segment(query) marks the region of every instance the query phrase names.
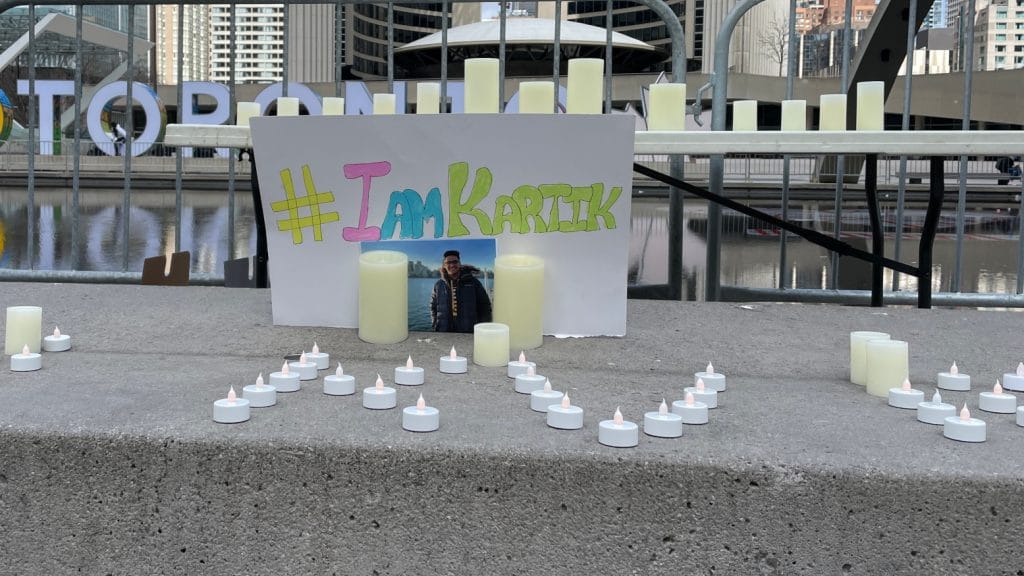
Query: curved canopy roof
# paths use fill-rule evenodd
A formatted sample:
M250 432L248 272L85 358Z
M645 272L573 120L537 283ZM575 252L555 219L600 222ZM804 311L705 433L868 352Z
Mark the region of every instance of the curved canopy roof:
M555 20L534 18L511 18L506 21L506 44L547 44L554 42ZM500 29L500 20L489 20L448 29L448 47L497 43L499 39ZM561 21L560 43L579 45L604 46L606 41L606 29L571 21ZM437 32L395 49L396 53L428 48L441 48L441 32ZM612 32L613 48L622 47L645 51L657 51L655 47L621 33Z

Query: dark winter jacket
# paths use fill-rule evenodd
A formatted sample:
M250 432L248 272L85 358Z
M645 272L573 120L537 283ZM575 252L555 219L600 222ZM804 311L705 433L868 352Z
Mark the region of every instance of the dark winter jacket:
M433 331L442 332L459 332L472 333L475 323L490 322L492 318L491 302L485 289L481 283L473 274L476 268L469 266L464 266L460 269L459 278L453 282L443 273L442 278L436 282L431 297L430 308Z

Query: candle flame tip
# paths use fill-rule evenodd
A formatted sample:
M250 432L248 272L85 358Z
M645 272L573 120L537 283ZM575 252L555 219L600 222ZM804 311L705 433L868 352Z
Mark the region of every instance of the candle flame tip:
M61 331L60 333L59 327L55 326L54 333L53 331L53 335L55 338L59 338L61 335Z
M318 345L316 341L315 340L312 349L312 353L317 355L320 353Z
M563 409L567 409L571 407L571 401L567 392L563 397L561 401L561 406Z
M911 388L911 384L908 378L905 378L902 384L902 390L905 391L909 391L913 388Z
M307 363L307 360L306 355L304 350L300 355L299 362L299 363L303 364Z
M521 363L525 363L526 361L526 359L524 351L521 351L519 357L519 362Z
M960 420L965 421L970 420L970 412L967 407L965 402L962 409L959 414Z
M552 392L552 388L549 380L547 379L545 380L544 389L543 387L544 392L548 393Z
M617 407L613 416L613 420L616 425L622 425L624 421L623 416L621 412L620 407Z
M415 366L414 365L413 361L410 354L407 359L406 366L407 369L411 369Z
M696 387L699 391L703 392L705 389L706 385L702 378L698 378L696 385Z
M686 392L685 399L687 406L693 406L695 403L695 399L692 393L693 392Z
M344 376L344 373L343 368L341 363L339 362L337 367L336 370L336 377L340 377Z
M417 410L421 411L425 410L426 406L422 393L421 393L417 401L416 406Z
M450 359L455 360L457 357L456 348L455 350L454 344L451 348L450 353Z
M941 403L942 399L938 389L936 387L934 394L932 398L932 403L937 404Z
M382 379L379 373L378 372L377 378L375 384L375 388L379 390L381 390L384 388L384 384Z
M286 361L282 364L281 372L284 376L289 374L289 369L288 362Z
M957 375L959 374L959 370L955 361L954 361L950 369L950 374L953 375Z
M1020 377L1024 377L1024 362L1020 362L1017 367L1016 370L1016 375Z
M27 355L30 354L30 349L28 345L26 343L23 347L22 352L23 355Z
M659 414L663 416L667 415L668 413L668 406L665 399L663 398L660 405L659 406Z
M998 379L997 379L995 384L993 388L993 394L995 394L999 395L1003 394L1003 389Z
M230 386L229 391L227 395L227 398L228 402L234 404L237 400L237 396L234 390L233 386Z
M713 374L715 373L714 368L711 362L709 362L706 368L705 372L708 374Z

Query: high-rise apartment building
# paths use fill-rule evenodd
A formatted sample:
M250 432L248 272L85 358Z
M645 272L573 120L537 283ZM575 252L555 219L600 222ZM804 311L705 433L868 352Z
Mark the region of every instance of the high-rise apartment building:
M1024 0L992 0L979 9L975 20L974 35L974 62L976 70L1024 69Z
M234 57L234 82L239 83L271 83L283 79L284 7L279 4L264 4L234 5L234 30L232 38L232 8L229 4L211 6L212 43L210 80L220 83L228 83L231 79L231 62Z
M157 80L158 84L173 85L181 81L205 81L210 79L212 39L211 32L210 7L206 5L184 5L184 10L179 12L179 4L166 4L154 6L156 29L155 49L157 53ZM181 58L181 79L178 78L178 64ZM178 45L179 29L181 30L181 46Z
M805 3L798 8L798 28L800 45L798 69L801 76L814 76L837 77L841 74L844 47L847 43L844 38L846 31L846 0L817 0ZM850 20L849 57L851 62L877 7L876 0L852 0L850 7Z

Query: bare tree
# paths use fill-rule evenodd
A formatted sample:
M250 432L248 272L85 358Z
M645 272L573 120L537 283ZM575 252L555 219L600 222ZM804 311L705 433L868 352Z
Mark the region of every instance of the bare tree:
M777 18L773 18L764 29L758 33L758 42L766 51L769 58L774 62L778 63L778 75L783 76L784 68L784 64L786 60L788 43L789 37L788 22L781 20Z

